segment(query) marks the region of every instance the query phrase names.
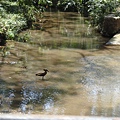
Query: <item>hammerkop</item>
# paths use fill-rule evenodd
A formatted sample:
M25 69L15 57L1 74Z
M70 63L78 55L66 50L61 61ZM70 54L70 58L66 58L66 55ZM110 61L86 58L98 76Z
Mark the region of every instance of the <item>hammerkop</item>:
M50 72L46 69L42 69L45 71L42 73L37 73L36 76L42 76L42 81L44 78L44 76L48 73L46 72Z

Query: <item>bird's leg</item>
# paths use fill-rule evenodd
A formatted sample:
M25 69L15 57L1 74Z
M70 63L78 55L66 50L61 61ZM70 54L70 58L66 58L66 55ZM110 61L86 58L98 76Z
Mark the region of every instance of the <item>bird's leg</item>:
M44 76L42 76L42 80L44 80Z

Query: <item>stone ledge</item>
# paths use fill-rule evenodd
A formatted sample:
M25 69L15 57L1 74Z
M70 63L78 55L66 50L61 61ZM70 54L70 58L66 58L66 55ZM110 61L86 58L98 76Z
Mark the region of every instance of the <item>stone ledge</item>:
M108 117L96 117L82 116L71 116L57 115L36 115L26 114L28 115L24 114L1 114L0 116L0 120L120 120L120 118Z

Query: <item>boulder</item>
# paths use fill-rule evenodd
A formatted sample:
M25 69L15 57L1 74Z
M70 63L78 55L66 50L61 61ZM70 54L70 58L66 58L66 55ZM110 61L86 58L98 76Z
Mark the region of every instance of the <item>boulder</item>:
M120 45L120 34L117 34L113 36L106 44L107 45Z
M113 14L109 14L111 15L105 16L103 24L103 28L102 33L104 36L111 37L113 36L120 31L120 17L119 16L117 17Z

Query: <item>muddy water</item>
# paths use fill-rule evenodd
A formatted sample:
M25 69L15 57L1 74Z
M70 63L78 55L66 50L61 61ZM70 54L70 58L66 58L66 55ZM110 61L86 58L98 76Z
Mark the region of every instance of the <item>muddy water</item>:
M81 16L76 13L45 13L45 17L39 23L40 27L42 27L42 31L40 30L27 30L20 34L21 36L26 33L30 35L30 40L26 43L21 42L9 41L7 43L7 47L1 48L0 65L0 113L23 113L40 114L65 115L98 116L120 116L120 84L119 80L120 76L119 72L120 70L120 51L120 46L105 46L101 49L102 44L104 44L105 38L103 38L98 34L95 33L90 26L84 24L85 20ZM40 76L35 76L35 73L42 72L44 68L48 68L49 72L45 77L43 81Z

